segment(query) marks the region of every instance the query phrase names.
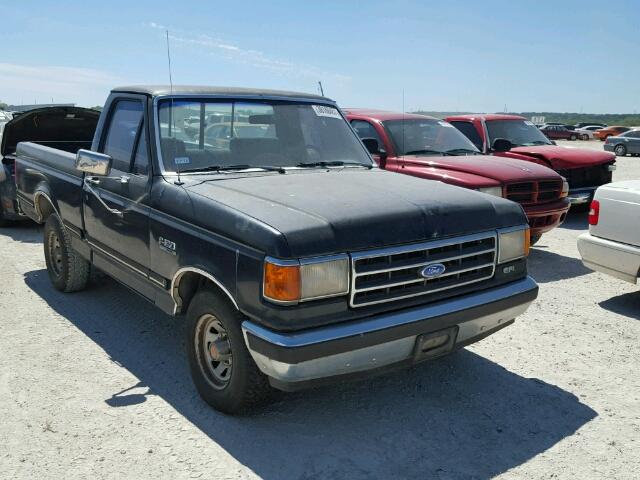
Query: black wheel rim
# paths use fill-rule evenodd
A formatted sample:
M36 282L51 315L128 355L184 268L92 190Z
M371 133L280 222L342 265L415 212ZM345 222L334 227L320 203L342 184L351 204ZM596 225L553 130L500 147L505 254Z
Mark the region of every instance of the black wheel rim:
M617 148L616 146L615 152L617 155L622 156L625 154L625 150L624 147L620 146L618 146Z
M48 240L48 246L50 263L50 267L53 273L56 277L60 277L62 273L63 263L63 253L61 243L59 237L55 232L50 232Z
M225 388L231 380L233 365L233 354L227 332L220 320L212 314L205 314L200 317L196 328L195 345L196 353L199 366L202 373L212 387L220 390Z

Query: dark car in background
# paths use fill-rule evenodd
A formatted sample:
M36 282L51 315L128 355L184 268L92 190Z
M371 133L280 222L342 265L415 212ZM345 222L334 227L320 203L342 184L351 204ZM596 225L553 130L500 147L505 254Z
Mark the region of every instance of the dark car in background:
M552 140L560 139L567 140L575 140L578 138L578 134L574 131L570 130L564 125L546 125L540 128L540 130L546 137Z
M604 150L614 152L618 156L625 156L629 154L636 156L640 155L640 129L630 130L619 135L607 137L604 146Z
M14 118L5 124L0 147L0 155L3 173L0 177L0 227L5 226L12 221L27 218L20 213L17 203L14 174L15 168L15 155L18 142L29 141L48 147L70 152L75 154L80 148L90 148L100 113L95 110L85 108L64 106L65 107L45 107L28 111Z
M590 126L598 126L602 128L608 127L607 126L607 124L596 122L580 122L574 125L577 129L584 128Z

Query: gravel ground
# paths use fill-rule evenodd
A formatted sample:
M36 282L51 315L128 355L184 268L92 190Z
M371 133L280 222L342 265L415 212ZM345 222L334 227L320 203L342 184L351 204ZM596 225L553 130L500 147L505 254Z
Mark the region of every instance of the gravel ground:
M25 225L0 231L1 314L0 357L0 478L256 478L276 479L345 478L569 478L637 478L640 466L640 292L637 287L585 269L579 261L575 238L586 228L586 214L571 214L565 225L544 236L530 256L530 271L540 284L540 296L530 310L507 329L452 356L391 376L282 396L251 417L232 418L212 411L199 399L189 377L184 352L184 327L106 277L96 277L87 291L67 296L51 288L45 270L39 226ZM620 158L614 179L640 178L640 158ZM600 142L569 142L573 145L602 149Z

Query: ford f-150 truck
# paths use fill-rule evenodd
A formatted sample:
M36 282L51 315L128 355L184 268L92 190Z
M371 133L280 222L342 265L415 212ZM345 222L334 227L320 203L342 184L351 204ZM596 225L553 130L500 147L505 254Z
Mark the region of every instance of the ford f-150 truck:
M610 153L578 148L568 148L554 145L533 123L522 116L502 114L471 114L469 115L450 116L445 119L467 136L483 153L504 157L530 161L552 168L568 181L570 189L568 196L572 204L588 204L598 186L611 182L612 172L615 168L615 155Z
M27 218L18 211L14 177L14 169L15 155L17 144L22 141L31 141L73 153L82 148L90 148L99 116L99 111L78 107L44 107L28 111L14 118L7 123L0 144L0 158L2 163L0 177L0 228L14 221Z
M521 206L508 200L435 181L426 188L425 180L379 170L333 101L321 96L277 91L204 87L132 86L112 90L100 118L91 149L74 154L33 143L20 143L17 150L16 177L20 208L33 219L44 224L44 252L49 277L57 289L67 293L85 288L92 266L108 274L171 315L185 315L189 325L188 356L194 382L201 396L214 407L227 412L243 411L267 396L271 386L288 390L402 366L443 355L493 333L511 323L537 297L537 284L527 275L526 258L529 247L529 229ZM229 142L208 144L204 130L209 120L229 124ZM184 134L184 118L200 116L198 135ZM236 121L260 127L234 136Z
M447 122L427 116L361 109L345 109L347 118L373 156L380 168L417 177L436 180L510 199L521 204L527 215L531 231L531 244L536 243L543 233L555 228L565 220L570 204L567 198L568 184L561 176L549 168L514 159L500 159L484 155L461 133Z

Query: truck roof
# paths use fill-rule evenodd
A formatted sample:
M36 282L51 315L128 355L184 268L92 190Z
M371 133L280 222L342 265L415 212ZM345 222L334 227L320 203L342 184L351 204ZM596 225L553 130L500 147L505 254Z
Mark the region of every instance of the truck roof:
M318 95L298 92L274 90L232 87L200 86L194 85L132 85L113 88L112 92L129 93L138 93L152 96L179 95L217 95L233 97L237 96L293 98L315 100L325 102L335 103L332 99Z
M432 119L436 118L424 115L397 112L393 112L382 110L362 108L344 108L342 110L345 115L369 117L380 121L410 119L423 119L427 118Z
M446 117L447 120L473 120L478 119L487 121L498 120L526 120L525 118L519 115L505 114L466 114L462 115L454 115Z

